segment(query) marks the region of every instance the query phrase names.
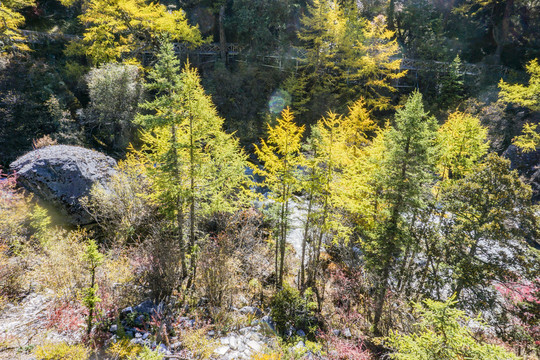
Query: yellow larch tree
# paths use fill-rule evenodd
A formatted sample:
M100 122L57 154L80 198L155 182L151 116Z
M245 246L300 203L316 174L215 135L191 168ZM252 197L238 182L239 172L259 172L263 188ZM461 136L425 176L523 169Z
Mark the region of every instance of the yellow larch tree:
M278 232L275 253L275 268L277 280L277 287L281 289L283 282L286 238L289 224L288 218L289 206L294 191L300 188L297 172L298 166L302 164L301 142L305 126L298 126L294 121L294 115L288 107L282 111L275 126L268 125L268 136L266 141L261 138L261 146L255 145L255 154L264 167L254 167L254 173L265 178L264 183L270 190L269 198L279 205Z

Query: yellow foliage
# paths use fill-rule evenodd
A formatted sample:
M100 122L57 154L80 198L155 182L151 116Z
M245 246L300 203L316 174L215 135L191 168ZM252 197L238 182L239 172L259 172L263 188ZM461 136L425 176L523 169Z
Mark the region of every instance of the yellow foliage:
M182 341L185 347L192 352L196 359L203 360L210 359L214 351L220 345L217 341L209 339L206 335L207 329L203 328L198 329L190 329L182 331Z
M499 97L500 101L507 103L513 103L529 108L534 111L540 111L540 64L538 63L538 59L534 59L525 67L530 76L529 85L513 84L508 84L501 79L499 83L500 90Z
M268 354L258 353L259 354L255 354L252 356L252 360L280 360L282 359L282 355L279 353L272 353Z
M540 134L537 130L538 124L534 124L526 123L523 128L521 135L517 136L512 140L513 144L520 148L523 152L530 152L535 151L540 144Z
M255 145L255 153L260 161L264 164L264 169L255 168L254 170L257 174L266 178L265 183L271 188L276 187L280 188L285 187L288 191L279 193L275 200L285 202L289 193L294 190L294 187L298 185L294 175L295 168L301 164L302 156L300 152L302 136L305 128L295 124L293 114L288 107L281 112L281 118L277 118L277 125L273 127L268 124L268 137L266 141L261 138L261 146Z
M439 153L437 164L438 170L443 179L453 178L458 179L467 175L471 172L479 160L487 154L489 144L487 141L487 128L482 126L479 119L469 114L457 111L450 114L447 121L438 129L437 142Z
M106 352L115 359L131 359L136 357L143 349L141 345L131 343L129 339L123 339L112 344Z
M83 47L79 47L92 61L96 65L119 60L131 60L144 52L153 50L159 46L160 38L164 36L168 37L171 41L186 42L193 44L198 44L202 42L202 38L198 29L189 25L183 10L168 11L166 7L158 2L147 3L143 0L90 0L83 7L85 12L79 17L87 27L82 41ZM70 5L71 1L66 0L65 4Z
M499 94L500 101L507 103L514 103L528 108L534 111L540 111L540 65L537 59L533 59L526 67L527 71L530 75L529 85L513 84L508 84L501 79L499 86L501 90ZM524 126L522 135L518 136L513 139L514 144L526 152L534 151L540 144L540 134L536 131L538 124L530 124L528 123Z
M43 360L83 360L88 359L90 354L90 350L83 345L78 344L76 345L70 345L66 343L50 343L39 346L34 349L34 354L38 359Z
M38 258L39 264L32 270L31 277L44 287L54 291L57 297L75 298L79 290L83 288L86 283L85 280L86 272L83 257L85 246L84 242L87 235L83 230L68 232L60 230L56 230L50 236L47 246L43 250L43 254Z
M25 38L18 30L25 22L24 16L17 12L19 10L26 7L35 5L35 1L31 0L9 0L0 2L0 39L2 44L1 47L2 53L15 50L22 51L29 51L30 49L27 45L22 42Z

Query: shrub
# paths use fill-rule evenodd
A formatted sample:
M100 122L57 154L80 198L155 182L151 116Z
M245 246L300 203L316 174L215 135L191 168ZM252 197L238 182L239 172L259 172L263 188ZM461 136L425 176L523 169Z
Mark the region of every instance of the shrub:
M57 297L66 300L76 298L80 290L86 283L86 272L84 266L83 256L84 252L84 241L87 233L83 230L68 232L61 230L56 230L51 234L51 238L38 260L38 264L33 270L31 274L32 279L36 280L43 287L53 290Z
M34 139L32 142L34 150L35 149L37 149L42 148L47 146L56 145L57 143L57 141L52 139L49 135L44 135L44 136L38 139Z
M291 326L298 328L301 327L308 330L310 325L314 322L314 311L317 307L317 304L310 299L313 295L311 291L306 290L303 298L297 289L296 289L285 283L283 289L276 293L271 302L271 309L272 317L276 324L277 330L282 333Z
M325 342L327 355L326 358L329 360L369 360L373 358L362 342L355 339L347 339L341 338L332 334L321 335L321 339Z
M214 351L219 345L216 340L209 339L206 335L208 328L204 327L199 329L184 329L182 332L182 341L185 347L190 351L191 351L194 357L199 360L203 360L210 359Z
M43 360L83 360L88 359L90 354L90 350L84 346L79 344L75 345L70 345L66 343L49 343L36 347L34 350L34 354L38 359Z
M238 275L239 262L232 255L234 249L230 238L223 233L209 240L200 256L200 283L204 291L204 295L208 300L210 306L219 308L232 306L232 297L237 291L239 283Z
M163 355L158 352L159 351L149 349L148 347L144 347L142 350L135 359L138 360L161 360L163 359Z
M129 143L134 139L135 128L132 122L138 108L138 104L141 99L143 91L141 74L138 66L123 64L110 63L91 70L87 76L90 99L90 104L85 113L85 129L89 138L93 138L113 151L124 151Z
M111 356L115 359L121 359L119 360L128 359L136 358L135 357L142 352L143 348L141 345L131 343L129 339L123 339L116 342L111 345L107 350L107 354Z
M92 216L96 221L102 233L106 238L122 245L128 242L133 242L148 235L156 226L157 208L149 200L151 189L151 182L146 176L144 164L132 154L128 154L125 160L119 161L116 174L109 179L106 190L99 183L93 186L89 196L81 199L81 204Z
M398 334L392 331L387 343L396 351L390 357L397 360L444 360L465 359L488 360L499 359L503 360L519 359L518 357L499 346L478 342L467 325L472 319L468 318L463 311L453 308L456 303L453 297L445 302L439 302L427 299L422 303L415 304L416 313L422 318L417 325L417 332L410 334ZM475 322L482 323L478 317Z
M29 235L28 227L30 210L30 206L29 199L24 196L22 192L16 189L16 177L3 174L0 169L0 245L7 246L10 253L15 253L20 250L20 246L25 243Z

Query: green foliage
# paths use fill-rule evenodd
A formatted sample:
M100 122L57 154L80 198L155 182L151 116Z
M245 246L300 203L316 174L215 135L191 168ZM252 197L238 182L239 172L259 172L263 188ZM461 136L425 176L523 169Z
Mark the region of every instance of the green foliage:
M131 243L147 235L158 221L158 211L155 205L149 199L152 182L146 175L146 170L144 160L129 152L125 159L118 162L117 172L108 179L106 188L99 183L95 183L90 190L90 195L79 200L82 205L93 217L102 231L109 241L121 244Z
M377 291L374 315L374 331L379 332L378 324L382 315L389 280L393 270L400 267L403 260L401 256L414 242L410 232L407 216L426 207L427 200L430 195L429 186L433 180L436 128L435 118L429 116L424 110L422 102L422 95L416 91L408 100L404 107L396 112L395 125L384 134L384 154L375 173L379 181L373 185L379 188L376 194L382 194L373 200L380 204L377 210L379 219L377 225L372 233L367 233L361 242L364 247L367 267L377 275Z
M452 251L447 253L446 264L452 271L453 290L456 294L456 299L463 305L476 309L489 308L492 296L489 285L493 281L507 282L517 280L517 276L528 276L529 269L535 269L536 258L527 243L527 239L538 239L538 219L531 204L531 188L522 182L515 171L511 171L509 161L490 153L482 164L467 176L453 183L443 194L442 202L448 215L444 220L444 228L447 244Z
M272 299L270 304L272 317L276 325L277 330L280 334L287 330L292 326L297 328L301 327L306 329L309 325L310 319L313 315L314 310L316 310L317 304L312 300L313 292L308 289L303 295L296 289L285 283L282 289L276 293Z
M142 97L143 89L140 69L134 65L109 63L96 68L92 69L86 77L90 99L90 103L84 115L84 127L88 138L93 138L98 144L103 142L109 151L123 152L129 143L135 139L133 121L138 109L138 104Z
M34 232L33 236L38 242L41 246L45 247L49 237L49 233L51 224L51 219L46 209L38 205L35 205L31 214L30 215L30 227Z
M122 360L125 359L135 359L140 352L142 351L143 347L137 344L132 344L129 339L122 339L112 343L110 347L107 350L107 354L111 355L113 358Z
M39 346L34 349L33 352L36 357L41 360L85 360L89 358L90 354L90 350L83 345L78 344L76 345L71 345L61 342L63 343L50 343Z
M438 99L440 99L439 104L442 108L448 108L456 105L463 99L465 91L464 84L464 77L461 58L457 54L450 66L449 72L440 79Z
M91 239L88 239L84 255L84 260L91 277L90 286L84 289L84 296L82 300L83 304L87 307L89 313L87 325L87 334L90 334L92 327L93 316L96 308L96 304L102 300L97 295L98 287L95 280L97 267L103 263L103 255L99 252L98 247L95 241Z
M389 95L395 91L390 82L401 77L406 73L400 71L400 60L391 59L398 51L396 40L392 40L394 33L388 30L385 18L381 15L368 22L358 15L358 11L352 3L343 3L336 1L328 1L314 0L307 8L306 14L300 18L303 26L297 36L303 42L306 53L306 61L299 76L304 78L297 82L305 84L304 92L296 91L303 99L294 98L295 102L303 103L310 102L308 108L311 113L317 113L316 117L332 108L343 109L345 105L362 97L370 109L385 110L392 108Z
M137 356L134 360L161 360L165 357L164 356L156 350L152 350L149 348L145 346L142 350Z
M183 345L190 351L191 351L196 360L206 360L211 358L214 350L218 348L219 344L218 342L207 337L207 328L201 328L199 329L187 329L183 331L182 336Z
M425 299L424 304L416 303L415 308L416 315L422 318L416 325L416 331L411 334L403 335L393 331L388 339L388 344L395 349L395 353L391 354L391 358L398 360L452 360L456 359L501 360L520 359L500 346L483 343L476 340L467 324L474 320L467 317L463 311L453 308L456 303L453 297L445 302L439 302ZM476 318L476 323L481 322L480 318Z
M180 74L179 61L174 53L172 44L164 43L158 57L158 62L149 74L149 82L145 85L146 89L156 94L155 98L140 105L149 113L137 115L136 121L145 127L141 137L144 144L139 156L147 161L147 174L151 179L153 187L151 198L160 208L169 221L170 227L173 231L176 244L170 248L180 252L182 278L187 276L186 253L192 254L190 272L192 276L195 271L197 243L196 225L203 218L219 211L232 212L245 203L248 197L244 187L245 183L244 169L246 165L246 157L240 147L237 139L223 131L223 119L219 117L210 97L204 92L197 70L191 67L188 62ZM185 247L184 230L186 212L189 216L189 247Z

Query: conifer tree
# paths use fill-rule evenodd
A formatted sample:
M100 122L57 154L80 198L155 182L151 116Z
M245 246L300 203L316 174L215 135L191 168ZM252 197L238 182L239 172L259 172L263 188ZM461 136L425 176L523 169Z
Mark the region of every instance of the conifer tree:
M93 239L89 239L85 249L84 258L91 278L89 287L85 288L85 295L82 301L88 310L87 327L87 336L91 333L93 322L94 313L96 308L96 304L102 300L97 295L98 287L96 283L96 271L103 261L103 255L99 251L97 245Z
M25 38L18 29L24 24L25 20L24 16L20 13L18 11L26 7L35 6L35 0L9 0L0 2L0 37L1 43L0 48L2 53L11 52L15 50L24 51L30 50L28 46L23 41Z
M201 44L202 38L198 28L189 25L182 9L168 11L165 6L157 2L148 3L144 0L89 0L81 5L83 12L79 19L86 27L83 39L74 41L69 48L70 53L82 53L89 57L94 66L106 63L125 60L140 57L145 51L158 51L160 44L160 39L166 35L171 41L186 42L190 44ZM63 5L70 6L77 2L71 0L62 0Z
M520 277L527 278L527 273L535 277L538 270L538 261L528 243L539 238L538 218L531 203L531 189L519 179L517 172L510 170L510 162L492 153L472 172L465 177L453 183L443 195L442 202L446 215L443 219L445 237L448 242L445 263L452 272L452 278L447 280L446 284L453 282L452 290L460 304L479 310L489 306L493 300L489 285L494 281L503 282L517 281Z
M155 199L162 205L162 209L174 225L180 251L183 276L187 276L186 251L195 252L197 243L196 226L200 216L205 216L218 211L233 211L246 198L240 193L245 181L244 170L246 158L239 145L238 140L222 130L223 120L218 114L209 96L205 94L196 70L187 64L181 72L178 60L175 55L171 44L164 44L155 67L150 73L147 89L156 93L156 98L141 105L151 113L138 115L137 121L149 129L141 134L144 145L142 154L147 156L149 164L148 171L154 181L156 190ZM185 249L184 230L186 212L189 220L189 248ZM196 258L191 255L190 282L194 277Z
M499 86L501 90L499 94L500 101L507 103L513 103L528 108L533 111L540 111L540 65L537 59L530 61L526 67L527 71L530 75L529 83L527 86L519 84L508 84L501 79ZM514 144L526 152L534 151L540 144L540 135L537 130L538 124L532 124L525 124L521 135L513 139Z
M405 73L400 70L400 60L391 59L398 53L398 45L393 39L394 33L387 29L385 18L380 16L368 22L361 17L355 5L348 2L314 0L308 5L306 13L301 19L303 27L297 36L305 43L306 61L300 76L302 80L298 82L305 86L304 92L297 91L297 95L306 97L310 103L312 112L322 111L326 112L331 107L344 110L346 105L362 96L369 109L383 110L391 108L389 95L396 90L392 86L392 80L402 77ZM303 103L306 99L301 100L295 99L296 102ZM324 105L328 108L319 108Z
M322 118L312 127L311 136L305 145L306 155L303 159L303 165L305 172L302 178L302 187L307 193L307 212L304 227L304 231L302 243L301 263L299 287L303 291L305 284L305 267L306 247L310 239L313 243L313 256L308 273L308 283L313 287L324 236L328 231L328 217L331 204L331 185L337 165L336 157L340 154L342 139L340 126L344 118L330 111L327 116Z
M277 280L276 286L281 289L283 282L286 238L288 230L288 223L289 204L295 190L299 189L298 173L298 166L302 164L301 143L304 127L295 124L293 113L287 108L282 111L275 126L268 125L268 137L266 141L261 139L261 146L255 145L255 152L260 162L264 164L263 168L254 167L254 172L265 178L264 183L270 190L270 198L279 205L279 220L275 254L275 268Z
M469 174L473 169L481 158L487 154L489 145L486 140L487 136L487 128L482 126L479 119L469 114L457 111L450 114L447 120L439 129L437 137L437 142L439 154L437 164L438 171L443 179L453 178L458 179Z
M385 203L379 209L382 219L378 224L372 236L366 236L363 240L368 268L376 274L377 280L374 304L373 331L380 334L379 324L383 311L386 296L392 276L399 265L400 257L403 253L407 253L412 245L407 216L424 207L426 199L429 195L429 185L432 181L434 168L433 164L434 144L436 133L436 121L423 110L422 95L416 91L408 100L403 109L398 110L395 119L395 124L384 136L385 154L377 175L380 179L381 193L380 201Z

